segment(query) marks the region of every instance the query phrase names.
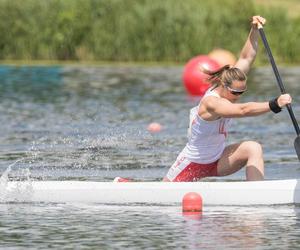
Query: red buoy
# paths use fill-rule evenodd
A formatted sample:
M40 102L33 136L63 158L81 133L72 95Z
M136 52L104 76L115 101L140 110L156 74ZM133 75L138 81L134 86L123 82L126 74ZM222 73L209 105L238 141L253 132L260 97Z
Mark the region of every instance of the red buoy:
M201 67L202 68L212 71L216 70L220 68L219 64L213 59L205 55L200 55L195 57L188 61L184 68L183 77L183 82L187 92L191 95L198 96L202 96L205 92L210 86L210 83L207 81L208 75L201 71Z
M182 211L185 212L202 212L202 198L198 193L192 192L188 192L190 193L185 194L182 201Z
M208 56L209 57L214 60L222 67L228 64L232 66L235 65L237 60L234 54L231 52L227 50L221 49L215 49L209 53Z
M161 124L160 124L156 122L152 122L154 123L150 123L147 128L147 130L151 133L157 133L161 131L162 129L162 128Z

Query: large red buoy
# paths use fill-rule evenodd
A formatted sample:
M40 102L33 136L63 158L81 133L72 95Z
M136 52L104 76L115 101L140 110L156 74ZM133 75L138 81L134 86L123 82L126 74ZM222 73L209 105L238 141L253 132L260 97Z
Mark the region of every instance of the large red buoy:
M219 68L220 68L219 64L214 60L205 55L200 55L195 57L188 61L184 68L183 77L183 82L185 87L187 91L190 95L198 96L202 96L205 92L210 86L210 83L207 81L208 75L202 72L201 69L202 68L213 71L218 69Z

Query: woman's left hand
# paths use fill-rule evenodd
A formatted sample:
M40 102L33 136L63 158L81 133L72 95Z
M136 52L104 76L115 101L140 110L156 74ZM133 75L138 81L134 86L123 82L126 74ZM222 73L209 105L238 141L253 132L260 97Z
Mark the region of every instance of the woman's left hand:
M266 22L266 19L260 16L253 16L252 19L252 26L256 28L260 28L264 26Z

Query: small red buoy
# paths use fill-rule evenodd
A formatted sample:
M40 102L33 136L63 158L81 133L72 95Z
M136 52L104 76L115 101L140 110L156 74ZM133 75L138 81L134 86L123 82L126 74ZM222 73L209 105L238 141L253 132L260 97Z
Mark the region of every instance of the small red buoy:
M234 54L231 52L227 50L221 49L215 49L209 53L208 56L209 57L214 60L222 67L228 64L232 66L235 65L237 60Z
M185 212L202 212L202 196L195 192L190 192L186 194L185 194L182 201L182 211Z
M161 131L162 129L162 128L161 124L160 124L156 122L152 122L154 123L150 123L147 128L147 130L151 133L157 133Z
M204 69L212 71L216 70L220 68L219 64L216 61L209 57L205 55L200 55L195 57L188 61L184 68L183 77L182 79L186 90L190 95L195 96L202 96L211 85L210 84L207 80L209 76L200 69Z

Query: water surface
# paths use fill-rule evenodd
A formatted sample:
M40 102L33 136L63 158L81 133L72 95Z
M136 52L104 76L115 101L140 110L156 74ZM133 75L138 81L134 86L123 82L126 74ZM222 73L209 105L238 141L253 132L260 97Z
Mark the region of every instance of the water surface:
M160 181L185 144L188 123L189 109L196 105L198 101L187 96L181 82L182 67L103 66L99 67L83 66L53 66L49 67L9 66L0 66L0 120L1 124L0 137L0 170L2 174L10 164L12 169L8 174L9 179L111 181L117 176L129 177L145 181ZM194 220L182 216L179 206L115 206L95 204L55 204L7 203L3 201L0 205L0 243L5 248L20 249L24 248L37 249L53 248L66 249L122 249L126 247L133 249L202 249L251 249L293 249L299 245L299 208L292 206L260 207L206 207L202 219ZM236 119L229 133L228 143L233 143L243 140L256 140L262 143L265 155L266 179L287 179L300 177L299 163L293 148L293 142L296 134L287 112L285 111L275 115L271 113L258 117ZM270 67L253 70L248 81L248 90L241 101L266 101L280 93ZM300 117L300 68L284 68L280 69L287 91L293 95L293 107L296 117ZM151 134L145 129L150 122L162 123L163 129L161 133ZM220 180L244 180L244 171Z

